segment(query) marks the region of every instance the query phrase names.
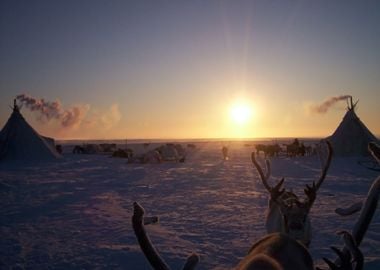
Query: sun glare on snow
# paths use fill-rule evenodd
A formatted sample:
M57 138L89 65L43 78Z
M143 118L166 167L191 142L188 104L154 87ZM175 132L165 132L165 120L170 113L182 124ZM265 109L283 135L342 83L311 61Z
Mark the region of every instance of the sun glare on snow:
M247 104L239 103L233 105L230 110L230 116L233 122L241 125L246 123L252 118L253 112L252 107Z

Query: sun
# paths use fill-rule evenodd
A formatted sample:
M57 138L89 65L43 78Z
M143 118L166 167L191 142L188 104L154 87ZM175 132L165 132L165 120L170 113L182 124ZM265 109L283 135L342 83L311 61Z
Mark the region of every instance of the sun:
M252 118L253 112L252 108L250 105L243 103L237 103L233 105L232 104L230 111L230 116L233 122L240 125L245 124Z

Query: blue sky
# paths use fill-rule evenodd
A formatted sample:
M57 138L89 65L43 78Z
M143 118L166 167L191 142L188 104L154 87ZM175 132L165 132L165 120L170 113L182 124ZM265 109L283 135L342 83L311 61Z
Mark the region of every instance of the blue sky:
M332 133L343 117L345 104L338 104L325 115L310 114L307 109L310 104L319 103L331 96L350 94L359 100L358 115L375 134L380 134L379 114L380 56L380 3L376 1L142 1L16 1L0 2L0 90L0 125L4 124L10 113L9 106L16 95L22 93L47 100L60 100L64 108L80 106L84 107L83 123L92 122L67 129L52 121L38 121L38 113L23 109L23 114L37 130L48 135L63 138L172 138L326 136ZM227 111L236 100L244 100L254 108L255 116L244 126L231 122Z

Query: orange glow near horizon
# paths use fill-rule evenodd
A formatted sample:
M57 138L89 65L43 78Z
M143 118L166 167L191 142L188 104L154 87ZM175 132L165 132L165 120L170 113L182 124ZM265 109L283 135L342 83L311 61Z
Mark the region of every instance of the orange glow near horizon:
M233 98L224 96L208 96L200 101L199 106L195 106L191 103L183 102L180 110L169 106L163 108L152 103L150 110L160 111L160 114L151 114L147 111L114 103L103 107L90 107L81 121L70 127L64 127L55 119L48 121L40 121L36 112L31 112L24 107L21 112L32 127L37 130L40 134L62 140L75 139L80 140L147 139L231 139L313 137L325 137L332 134L341 121L345 111L339 109L329 111L328 115L311 114L309 110L309 102L288 102L284 103L282 99L267 98L259 93L266 92L264 86L254 88L262 90L253 96L246 93L236 93ZM358 114L372 132L378 134L376 118L370 118L365 107L361 107ZM7 117L0 118L0 124L5 124ZM234 86L228 89L242 88ZM130 114L134 110L139 114ZM174 109L177 113L173 113Z

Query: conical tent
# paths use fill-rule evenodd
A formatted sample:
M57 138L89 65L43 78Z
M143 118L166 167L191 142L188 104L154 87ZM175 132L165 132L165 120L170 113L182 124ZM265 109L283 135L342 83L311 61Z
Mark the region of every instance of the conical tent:
M4 127L0 132L0 162L10 160L32 161L47 160L52 160L60 157L60 154L56 150L54 146L54 139L41 136L30 126L21 114L16 102L14 103L13 112Z
M378 142L378 140L364 124L355 113L355 109L357 102L354 105L351 98L351 103L347 106L347 111L342 121L333 134L327 138L331 143L333 147L334 153L337 156L364 156L369 155L368 146L368 142Z

